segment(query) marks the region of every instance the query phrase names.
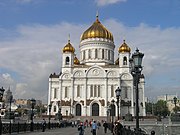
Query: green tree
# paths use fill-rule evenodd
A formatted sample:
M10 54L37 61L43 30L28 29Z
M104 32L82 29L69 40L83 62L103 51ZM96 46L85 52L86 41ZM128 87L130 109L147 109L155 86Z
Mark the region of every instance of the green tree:
M157 116L161 116L165 117L170 114L170 110L169 112L167 105L167 102L162 100L160 100L156 103L155 104L154 114Z
M146 114L153 114L153 109L154 103L148 102L146 102Z

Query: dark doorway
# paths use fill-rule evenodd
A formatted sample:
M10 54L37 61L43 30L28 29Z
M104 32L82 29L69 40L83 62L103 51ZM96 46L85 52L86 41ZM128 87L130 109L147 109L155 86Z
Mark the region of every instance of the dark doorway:
M81 106L82 105L78 104L76 106L76 116L81 116Z
M99 105L96 103L95 102L92 106L92 116L99 116Z

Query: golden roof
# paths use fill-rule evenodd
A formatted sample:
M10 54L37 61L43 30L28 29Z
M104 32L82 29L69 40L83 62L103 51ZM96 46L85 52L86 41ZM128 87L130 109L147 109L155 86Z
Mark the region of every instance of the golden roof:
M125 39L124 42L119 48L118 51L119 53L124 52L130 52L131 50L129 46L125 43Z
M75 51L74 47L71 45L70 40L68 40L68 45L67 43L63 49L63 53L66 52L70 52L74 53Z
M115 65L119 65L119 58L117 58L116 62L115 60Z
M85 39L92 38L103 38L108 39L112 41L113 41L113 35L102 25L98 18L98 14L96 17L96 21L81 35L81 41Z
M75 55L74 59L74 63L75 65L79 65L80 63L80 62Z

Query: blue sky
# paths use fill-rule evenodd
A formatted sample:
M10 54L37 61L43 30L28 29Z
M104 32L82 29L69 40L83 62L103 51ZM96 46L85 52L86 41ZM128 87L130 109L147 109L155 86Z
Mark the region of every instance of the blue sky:
M122 42L125 38L127 43L131 48L133 53L137 46L145 55L143 63L144 67L143 72L146 78L146 89L145 93L150 99L154 99L157 95L174 94L180 95L180 56L179 52L180 48L180 37L179 39L180 31L180 0L0 0L0 60L0 86L4 86L6 89L10 86L15 98L29 98L33 97L47 102L48 82L48 76L54 72L59 73L61 64L61 53L63 47L67 42L69 32L71 36L71 42L76 49L77 56L79 57L78 47L80 40L80 35L94 22L97 10L99 11L99 18L102 23L108 30L112 32L114 37L116 46L115 53Z

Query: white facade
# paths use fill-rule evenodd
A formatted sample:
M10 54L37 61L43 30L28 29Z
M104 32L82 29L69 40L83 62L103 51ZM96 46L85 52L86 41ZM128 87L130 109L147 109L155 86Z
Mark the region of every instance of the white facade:
M126 51L118 53L118 62L114 62L114 52L115 46L113 41L105 37L107 36L101 37L89 37L86 39L81 40L79 50L80 54L80 58L79 63L75 63L75 56L73 51L69 49L69 51L66 47L62 54L62 65L61 69L60 74L51 74L49 78L49 87L48 104L52 104L51 115L55 115L58 111L59 107L61 107L62 116L71 114L75 116L107 116L107 111L113 99L116 101L115 91L119 86L121 89L120 116L125 116L129 111L134 117L135 113L135 92L133 84L133 77L131 74L129 62L130 52ZM145 116L144 88L145 83L143 75L140 79L139 88L139 116ZM115 114L117 117L117 106L115 101L114 107Z

